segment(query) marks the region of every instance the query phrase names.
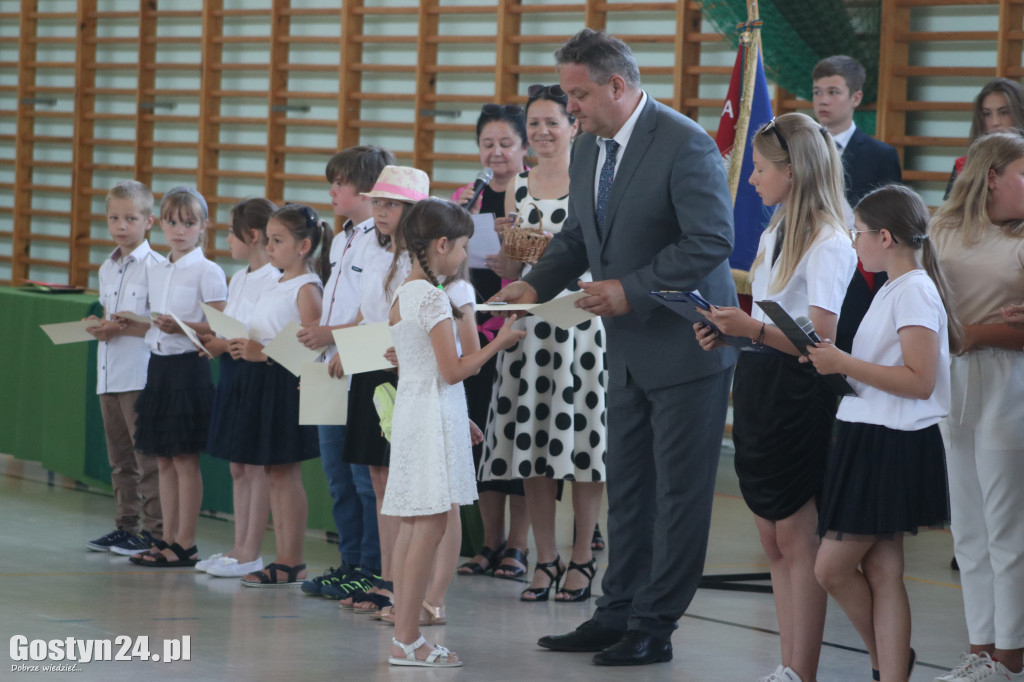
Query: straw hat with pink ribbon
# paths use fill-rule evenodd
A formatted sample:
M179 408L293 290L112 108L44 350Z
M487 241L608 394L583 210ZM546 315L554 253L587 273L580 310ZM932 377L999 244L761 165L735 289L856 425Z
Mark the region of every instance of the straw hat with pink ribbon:
M381 172L371 191L363 193L364 197L388 199L414 203L429 197L429 177L424 171L411 167L403 167L388 165Z

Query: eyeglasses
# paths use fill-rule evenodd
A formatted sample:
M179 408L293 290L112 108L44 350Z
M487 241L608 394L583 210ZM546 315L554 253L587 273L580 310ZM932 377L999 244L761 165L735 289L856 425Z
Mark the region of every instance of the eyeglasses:
M566 92L557 84L550 85L534 84L528 87L528 97L532 100L540 98L546 95L558 102L565 103L569 100Z
M878 233L874 230L852 230L853 236L853 241L856 241L861 234L870 233Z
M514 104L504 105L490 103L482 106L481 110L483 114L491 116L496 116L500 117L504 115L515 117L522 116L524 112L522 107Z
M789 153L788 144L776 125L776 119L774 116L770 122L760 129L761 134L767 134L769 130L773 131L778 141L784 152Z

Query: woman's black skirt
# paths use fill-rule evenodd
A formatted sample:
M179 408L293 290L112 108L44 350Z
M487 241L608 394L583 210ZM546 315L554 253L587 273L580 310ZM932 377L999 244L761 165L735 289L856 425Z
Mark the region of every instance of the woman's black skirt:
M786 518L820 495L833 423L838 404L838 397L828 389L810 364L801 364L796 357L777 352L742 352L736 367L733 386L735 466L743 496L750 509L758 516L774 521Z

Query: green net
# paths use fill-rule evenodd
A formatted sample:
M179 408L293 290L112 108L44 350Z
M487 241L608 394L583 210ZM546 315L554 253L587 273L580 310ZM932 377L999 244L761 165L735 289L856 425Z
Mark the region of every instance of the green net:
M879 39L881 1L874 0L758 0L759 14L763 23L761 35L765 69L768 77L789 92L810 100L812 95L811 71L819 59L844 53L858 60L866 70L863 104L877 101ZM747 21L747 0L702 0L702 15L736 47L739 41L736 25ZM875 112L856 111L856 124L870 134L875 132Z

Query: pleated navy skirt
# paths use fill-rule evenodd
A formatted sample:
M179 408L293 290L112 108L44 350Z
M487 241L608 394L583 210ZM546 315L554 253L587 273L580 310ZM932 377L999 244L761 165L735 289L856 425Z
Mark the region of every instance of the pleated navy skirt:
M943 441L937 424L918 431L900 431L877 425L839 421L827 462L819 519L819 535L841 540L844 535L879 536L916 532L920 528L939 528L947 524L950 517Z

